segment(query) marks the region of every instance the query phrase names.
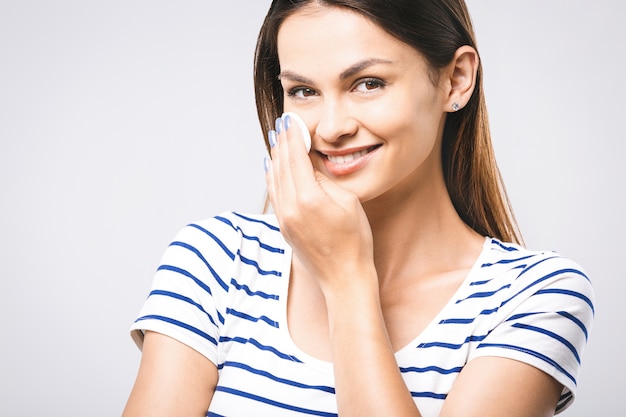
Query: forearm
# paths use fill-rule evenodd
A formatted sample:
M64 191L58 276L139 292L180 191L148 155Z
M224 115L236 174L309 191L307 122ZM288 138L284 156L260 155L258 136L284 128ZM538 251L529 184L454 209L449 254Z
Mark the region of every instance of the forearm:
M392 415L396 417L410 416L415 417L420 415L400 373L388 335L380 304L377 279L373 277L354 283L340 290L336 290L326 296L336 382L336 387L339 415L343 417Z

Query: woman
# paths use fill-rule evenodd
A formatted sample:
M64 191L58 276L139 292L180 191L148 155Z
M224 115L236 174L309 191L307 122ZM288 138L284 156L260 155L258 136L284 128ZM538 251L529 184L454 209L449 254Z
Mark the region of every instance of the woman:
M593 317L593 292L588 279L576 264L551 252L537 252L523 249L493 157L482 90L480 63L467 10L462 0L368 1L305 1L275 0L271 6L258 39L255 73L257 105L271 158L265 161L268 193L275 215L227 213L185 227L166 251L151 292L133 328L133 336L143 351L138 377L125 410L124 416L296 416L549 416L571 405L582 352ZM286 111L300 115L311 136L312 148L308 154L293 116L278 117Z

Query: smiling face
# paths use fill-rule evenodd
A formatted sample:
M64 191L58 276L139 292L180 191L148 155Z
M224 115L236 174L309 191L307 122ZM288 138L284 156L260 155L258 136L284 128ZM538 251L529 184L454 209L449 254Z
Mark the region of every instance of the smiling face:
M427 64L418 51L395 38L362 15L345 8L308 5L289 16L280 27L278 34L278 51L281 71L280 78L284 93L284 110L298 113L308 126L312 137L312 150L310 156L314 167L343 187L355 193L364 202L393 193L412 193L433 183L442 184L440 141L445 120L446 92L432 84Z

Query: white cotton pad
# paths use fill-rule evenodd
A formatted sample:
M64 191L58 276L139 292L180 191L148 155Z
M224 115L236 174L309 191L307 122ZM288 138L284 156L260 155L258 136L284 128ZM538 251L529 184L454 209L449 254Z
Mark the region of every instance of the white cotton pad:
M289 115L290 119L292 123L298 125L301 130L303 138L307 152L310 152L311 148L311 137L308 128L304 122L296 113L290 112L285 112L282 116L283 120L286 115Z

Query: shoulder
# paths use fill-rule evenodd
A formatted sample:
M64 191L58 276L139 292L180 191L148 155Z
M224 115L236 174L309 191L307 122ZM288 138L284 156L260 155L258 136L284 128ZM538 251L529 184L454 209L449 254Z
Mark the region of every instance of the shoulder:
M582 266L573 260L553 251L537 250L531 250L515 244L502 242L496 239L491 239L487 243L487 248L481 267L484 276L493 278L504 291L503 303L517 304L529 299L541 300L541 304L545 306L551 305L562 310L577 310L589 319L594 316L594 292L591 280Z
M250 214L228 211L211 217L192 222L183 227L178 233L175 240L202 247L217 245L232 258L234 258L232 251L241 246L243 241L259 242L263 241L267 245L284 246L284 240L279 230L277 221L275 216L270 214Z
M285 256L288 251L288 245L281 233L275 215L271 214L250 214L230 211L202 220L193 222L184 227L170 246L182 246L186 248L187 256L194 258L196 264L201 268L207 270L210 275L220 275L228 278L222 283L222 287L226 288L226 283L231 282L234 275L238 276L239 280L254 280L256 275L282 275L279 270L283 267Z
M193 277L203 283L216 281L226 291L232 274L239 263L256 264L275 261L276 257L271 254L283 255L286 244L277 226L275 216L259 214L250 215L233 212L223 212L218 215L189 223L180 229L163 254L158 271L173 271L189 277Z
M504 243L496 239L491 238L487 243L487 248L482 267L490 269L494 271L513 271L512 277L519 279L526 275L544 280L548 280L552 278L564 275L571 275L579 277L577 280L586 281L589 285L591 283L590 279L581 265L571 259L561 256L558 252L542 250L532 250L513 243Z
M501 242L496 239L487 239L480 266L481 277L472 283L483 297L493 297L493 309L486 309L485 323L488 327L472 356L495 356L506 357L530 364L552 376L565 387L557 409L563 409L569 405L574 395L583 352L594 320L594 293L590 278L578 263L553 251L530 250L514 244Z

